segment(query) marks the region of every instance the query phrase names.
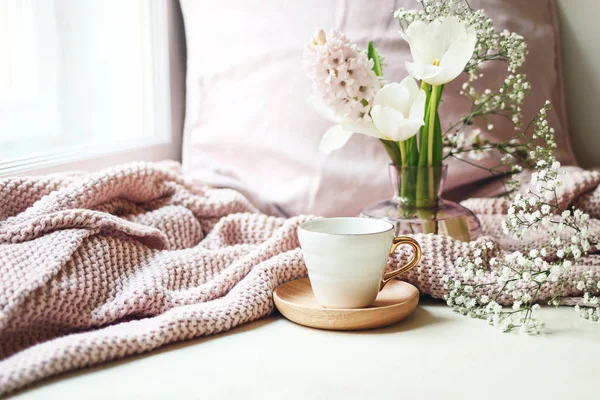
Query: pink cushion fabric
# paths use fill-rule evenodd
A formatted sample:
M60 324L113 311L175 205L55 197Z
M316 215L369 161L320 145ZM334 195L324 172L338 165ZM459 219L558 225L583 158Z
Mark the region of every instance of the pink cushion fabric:
M260 207L269 213L335 215L355 215L364 205L391 196L387 174L388 158L379 141L356 134L344 148L327 156L320 153L317 146L323 133L331 124L315 113L304 101L311 91L310 82L302 69L302 50L317 27L341 29L354 41L364 48L370 38L386 57L385 77L397 81L405 76L404 61L411 59L408 47L398 34L398 24L391 14L392 9L399 6L416 7L420 5L413 0L332 1L304 0L247 2L243 0L181 0L187 39L187 103L183 155L184 168L189 175L216 186L229 186L243 191ZM535 92L528 100L524 109L526 118L531 118L547 98L553 102L554 110L549 121L556 128L560 149L559 158L565 165L574 163L568 137L562 88L556 21L553 2L549 0L471 0L471 6L488 10L497 25L524 34L529 44L530 54L523 72L528 73ZM454 189L488 179L490 174L459 162L450 161L447 189ZM456 80L445 89L441 108L443 124L454 121L465 111L468 104L458 93L462 81ZM493 89L505 75L505 65L499 65L486 71L482 84ZM515 133L507 122L493 120L495 137L510 137ZM499 157L487 159L490 166L497 164ZM485 132L485 120L477 124ZM462 191L460 196L465 197L470 193Z

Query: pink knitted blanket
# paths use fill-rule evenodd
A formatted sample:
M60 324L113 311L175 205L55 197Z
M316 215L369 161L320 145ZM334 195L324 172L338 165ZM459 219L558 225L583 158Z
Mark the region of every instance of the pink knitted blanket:
M221 332L273 312L272 292L278 285L306 274L296 235L296 227L308 218L303 216L285 219L262 215L240 194L232 190L207 188L191 184L175 169L162 164L139 164L121 166L93 174L0 179L0 396L41 379L66 371L153 350L165 344ZM453 264L455 257L469 255L469 246L442 236L416 235L424 250L423 262L405 277L423 292L439 299L445 294L441 280L442 275L458 276ZM565 204L575 202L594 218L600 217L600 190L593 190L600 182L600 173L575 170L566 176L561 199ZM507 204L499 199L479 199L466 202L481 218L485 234L495 238L502 249L512 250L523 248L544 238L531 236L530 243L518 243L501 238L499 225ZM401 251L390 262L390 267L407 260L410 254ZM588 256L584 264L599 265L597 256ZM552 287L543 292L543 298L552 297ZM576 288L566 288L574 296L578 295Z

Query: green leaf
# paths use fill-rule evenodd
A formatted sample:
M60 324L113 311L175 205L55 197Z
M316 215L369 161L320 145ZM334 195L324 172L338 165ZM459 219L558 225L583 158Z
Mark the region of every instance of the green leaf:
M380 139L380 140L389 156L393 164L398 165L402 165L402 159L399 148L398 147L394 141L389 141L384 139Z
M423 166L425 167L418 168L416 187L416 196L415 203L417 207L425 207L430 206L430 189L429 191L430 170L427 166Z
M381 61L377 50L374 45L374 44L371 40L368 44L368 50L367 54L369 59L373 60L374 63L373 70L377 76L382 76L382 70Z
M419 151L418 166L422 167L428 165L428 156L427 152L428 144L428 134L427 125L423 125L419 133L420 137L419 142ZM426 115L427 118L427 112Z
M405 163L406 166L418 166L419 157L417 141L417 137L415 134L412 138L407 139L406 144L407 151Z
M443 157L443 143L440 120L438 111L436 113L434 131L433 156L432 166L441 166Z
M433 155L433 159L431 165L436 166L441 166L443 158L443 141L441 128L441 124L439 114L439 106L441 98L443 93L444 85L438 87L439 93L437 97L437 101L435 121L434 132Z
M439 93L437 97L437 102L436 109L440 108L439 107L440 102L443 94L443 92L445 85L441 85L438 87Z
M431 94L429 89L427 85L423 83L422 87L426 93L425 113L424 120L425 124L421 128L419 134L419 147L418 166L422 167L428 165L428 156L427 152L428 142L428 132L429 110L430 109L429 105Z

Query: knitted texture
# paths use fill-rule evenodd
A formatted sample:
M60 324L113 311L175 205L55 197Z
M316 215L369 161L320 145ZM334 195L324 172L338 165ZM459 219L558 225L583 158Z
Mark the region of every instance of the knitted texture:
M240 193L226 189L214 189L190 184L178 170L161 164L136 163L117 167L97 173L36 178L0 178L0 395L4 395L38 380L67 371L152 350L169 343L217 333L270 314L273 310L272 290L284 282L305 276L306 271L296 233L298 225L312 217L301 216L285 219L261 215ZM469 256L470 246L443 236L415 235L424 251L422 263L403 277L427 294L440 299L445 293L441 279L443 275L459 278L453 262L458 256ZM498 247L511 251L544 242L543 235L532 236L522 243L502 238L499 226L507 202L497 199L476 199L466 203L481 219L486 240L496 240ZM594 189L600 181L600 174L577 170L567 175L559 197L564 204L573 202L596 218L600 214L600 191ZM389 261L389 269L408 261L410 250L399 250ZM598 269L600 258L594 254L584 259L583 264ZM541 300L551 298L557 289L547 285L541 292ZM567 295L582 295L573 287L567 286ZM583 266L575 266L572 273L578 273Z

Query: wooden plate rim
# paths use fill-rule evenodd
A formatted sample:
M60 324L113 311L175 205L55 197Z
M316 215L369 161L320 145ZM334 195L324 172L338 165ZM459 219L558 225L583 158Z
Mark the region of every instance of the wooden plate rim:
M273 294L274 298L291 307L316 310L323 312L339 313L340 312L350 312L354 313L361 312L372 312L378 310L383 310L397 307L410 302L419 297L420 291L413 285L404 281L398 281L410 285L416 289L416 294L405 301L385 306L354 309L348 309L344 308L340 309L336 308L327 308L322 306L318 307L303 305L285 300L278 294L278 290L286 285L290 284L299 280L305 280L310 281L308 277L304 277L289 281L277 287Z

